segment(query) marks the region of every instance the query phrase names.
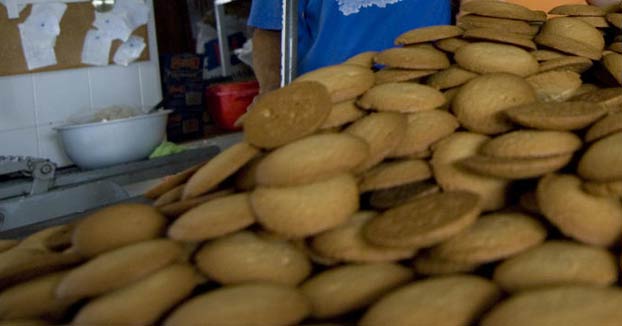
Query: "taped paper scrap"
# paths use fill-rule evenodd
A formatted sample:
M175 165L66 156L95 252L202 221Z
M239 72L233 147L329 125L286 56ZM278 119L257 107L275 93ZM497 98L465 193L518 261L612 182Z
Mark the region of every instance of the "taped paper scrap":
M112 40L105 34L100 31L95 29L91 29L87 34L84 42L83 49L81 56L81 63L102 66L107 65L109 61L109 57L110 49L112 44Z
M43 4L36 4L32 5L31 13L27 19L22 23L18 25L20 33L22 46L28 69L31 70L55 64L57 63L54 48L56 42L56 38L60 33L60 22L67 7L65 3L47 3Z
M142 52L146 46L144 39L141 37L136 36L132 36L118 48L114 56L114 63L125 66L139 58Z

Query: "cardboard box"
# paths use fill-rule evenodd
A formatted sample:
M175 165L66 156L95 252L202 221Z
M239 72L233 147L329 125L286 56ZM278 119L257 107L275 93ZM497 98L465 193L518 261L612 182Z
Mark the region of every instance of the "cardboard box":
M203 95L205 84L203 77L203 57L195 54L185 53L184 54L164 55L161 56L161 67L163 94L165 101L165 107L174 109L178 108L197 107L203 105Z
M188 107L181 109L177 109L169 115L167 126L167 140L174 142L180 142L202 138L204 134L205 122L205 109L201 106L197 107Z

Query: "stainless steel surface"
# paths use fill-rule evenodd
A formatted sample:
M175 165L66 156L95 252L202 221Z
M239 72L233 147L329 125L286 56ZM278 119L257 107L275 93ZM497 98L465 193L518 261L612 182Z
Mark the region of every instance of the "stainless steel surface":
M51 185L51 181L54 177L56 166L55 164L46 159L35 158L24 156L0 156L0 176L12 174L17 174L20 176L31 178L32 182L28 193L33 194L41 193L47 191Z
M225 0L214 0L214 7L216 22L217 31L218 37L219 49L221 68L221 74L224 78L231 75L230 58L230 52L226 29L224 25L224 19L225 15L224 6L227 3L232 2Z
M298 0L283 0L282 34L281 35L281 87L289 84L297 77L297 56L298 34Z
M167 116L171 113L170 109L149 114L109 121L69 125L56 128L59 133L65 152L75 164L84 169L95 169L122 163L144 159L164 140L166 129Z

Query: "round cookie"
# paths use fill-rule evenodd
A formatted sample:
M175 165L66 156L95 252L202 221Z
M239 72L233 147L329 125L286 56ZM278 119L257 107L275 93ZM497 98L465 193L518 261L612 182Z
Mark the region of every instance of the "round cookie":
M172 189L160 196L154 201L153 206L158 207L160 207L180 200L183 194L183 190L186 184L182 184Z
M518 213L495 213L481 217L471 226L452 238L432 248L430 252L430 257L466 264L483 264L507 258L515 255L539 244L546 238L547 232L543 225L530 216Z
M403 82L399 83L387 83L375 86L369 90L359 99L357 103L361 108L368 109L373 109L379 111L409 113L431 110L435 109L445 104L446 99L442 93L431 87L415 83Z
M523 6L516 4L497 1L483 0L468 1L460 6L461 11L484 16L502 18L535 22L542 22L546 21L546 14L543 12L533 11Z
M356 65L364 67L368 69L371 69L374 63L373 61L375 56L377 55L377 51L367 51L355 55L349 58L345 61L342 63L347 64Z
M481 28L497 29L497 30L532 36L534 33L530 25L525 21L509 19L489 17L468 14L458 18L457 25L466 30Z
M622 54L614 53L603 56L603 63L612 76L615 78L618 84L622 85L622 74L620 73L622 70Z
M572 71L547 71L531 76L526 79L532 86L536 92L539 101L546 102L560 102L565 101L572 97L582 84L581 76L577 73Z
M606 109L597 103L583 102L564 102L560 103L536 103L518 106L507 109L504 113L508 117L514 122L525 127L538 129L563 131L583 129L598 120L606 114Z
M382 163L364 173L361 177L359 188L361 192L365 192L373 190L384 189L415 182L423 181L432 177L432 173L429 164L423 160L401 160Z
M556 226L566 235L584 243L599 246L610 246L620 239L619 230L622 226L622 205L618 199L593 196L583 191L581 187L582 182L579 178L572 175L558 175L552 174L541 179L538 184L537 191L538 204L544 216ZM586 216L591 217L586 220Z
M378 53L375 59L375 63L395 68L427 70L447 69L450 65L449 60L445 54L438 50L422 47L402 48L391 48Z
M461 47L470 43L470 42L466 41L461 38L448 38L450 39L445 39L435 42L435 46L439 49L449 53L454 53Z
M585 135L585 142L592 142L618 132L618 131L622 131L622 113L613 113L615 114L610 114L595 123L590 127Z
M376 85L384 84L388 83L401 82L414 81L420 78L428 76L433 74L438 70L415 70L411 69L389 68L384 68L375 72L375 81Z
M356 181L351 174L343 174L330 179L306 185L279 188L259 187L251 194L251 204L260 224L267 229L281 235L293 238L300 238L316 234L332 228L345 222L359 207L359 193Z
M570 132L554 131L518 130L499 136L484 144L479 152L484 155L505 158L533 158L553 156L572 153L581 148L582 143L579 137Z
M331 269L318 274L301 285L300 290L310 299L312 308L311 316L320 319L336 317L343 315L371 304L390 291L410 281L413 277L412 271L402 266L394 264L365 264L361 265L347 265Z
M607 21L612 25L617 28L620 29L622 29L622 13L608 13L606 16Z
M198 206L211 200L226 196L233 194L234 190L232 189L224 189L226 190L217 191L203 196L197 197L191 199L183 200L160 207L158 209L161 213L168 217L177 217Z
M536 50L536 45L531 39L524 36L520 34L515 33L491 28L475 28L466 30L463 36L466 40L474 40L487 41L506 44L518 46L527 49L532 50Z
M565 57L556 58L544 61L540 65L540 73L551 71L572 71L580 74L588 70L593 66L593 62L588 58L577 56L567 56Z
M209 278L222 284L235 284L248 282L261 281L280 283L294 286L303 281L311 273L311 263L303 252L287 241L260 235L247 231L243 231L217 239L204 245L194 256L196 267Z
M195 172L205 164L199 164L177 173L173 175L168 176L162 179L160 183L145 192L144 196L151 199L155 199L161 196L172 189L186 182Z
M324 122L320 128L321 130L332 129L330 128L340 127L344 125L355 121L365 116L367 112L359 108L356 104L356 100L350 100L334 104L331 110L329 115Z
M592 26L580 20L568 17L559 17L548 20L544 25L540 33L535 39L536 43L548 47L558 50L562 52L586 57L595 60L600 59L602 50L604 49L605 43L601 32Z
M440 90L451 88L463 85L470 80L478 76L478 74L465 70L455 65L445 70L440 71L430 76L427 80L427 85Z
M466 273L472 272L478 268L480 264L473 264L463 263L442 259L438 257L432 257L429 252L421 255L417 255L414 260L413 265L416 272L423 275L436 276L451 274Z
M622 148L620 147L622 143L622 132L617 132L599 140L591 145L580 160L578 167L578 173L583 178L592 181L605 182L622 180L622 168L620 165L622 161Z
M610 44L608 49L615 52L622 54L622 42L614 42Z
M581 85L581 86L575 93L573 97L574 98L581 95L595 91L600 89L601 88L597 85L589 83L585 83Z
M595 196L608 197L622 197L622 181L600 182L595 182L585 181L582 187L586 192Z
M619 87L612 87L610 88L605 88L599 89L573 97L570 101L581 101L593 103L597 103L606 109L611 112L620 112L620 107L622 104L622 94Z
M464 46L457 50L454 58L459 65L467 70L481 74L506 72L525 77L538 72L539 68L537 60L527 51L518 47L511 45L486 42L476 42Z
M554 59L563 58L569 56L565 54L557 51L544 49L537 49L539 50L532 51L531 54L535 57L537 61L546 61Z
M369 198L369 203L373 208L383 210L401 205L413 199L431 194L437 193L441 190L437 185L426 182L418 182L416 183L412 183L390 188L373 191Z
M452 134L459 126L457 119L452 114L439 110L425 111L407 115L407 128L404 137L388 157L401 157L408 156L428 150L431 145L444 138Z
M597 16L573 16L574 18L582 21L596 28L605 28L609 27L609 24L605 17Z
M618 269L615 257L607 250L568 241L549 241L505 261L495 268L494 281L508 292L515 292L555 286L570 285L582 285L609 286L617 280Z
M405 45L423 43L434 41L461 36L463 32L461 28L451 25L439 25L435 26L431 26L414 29L406 32L398 36L395 41L395 45Z
M598 6L575 4L568 4L566 5L561 5L551 9L548 13L553 15L574 16L606 16L606 11Z
M369 154L369 146L363 139L344 133L326 133L309 136L284 146L266 155L258 165L255 175L257 186L276 187L301 185L327 179L343 173L350 172L366 160Z
M359 322L360 326L385 325L472 325L482 313L495 303L501 293L495 284L483 278L465 275L431 278L404 286L386 295L370 307Z
M526 179L537 177L559 170L568 164L572 158L572 154L563 154L561 155L544 157L530 158L503 158L480 155L476 155L465 159L460 162L462 166L476 173L499 178L504 178L509 180Z
M520 105L530 104L536 101L536 93L529 83L522 78L518 76L506 73L496 73L479 76L473 79L463 86L457 94L452 103L453 110L462 126L471 131L486 134L496 134L508 131L513 127L512 125L503 114L506 109Z
M337 103L355 98L362 94L375 84L373 70L361 66L349 64L340 64L331 66L323 67L306 73L296 78L290 86L302 82L317 82L324 86L329 93L332 103ZM299 128L298 125L293 128Z
M366 223L377 215L377 212L365 211L361 211L353 215L348 222L315 236L311 242L313 250L321 256L340 261L359 263L368 262L386 262L397 261L410 258L416 254L416 250L408 249L400 249L385 247L374 245L365 240L362 233L362 229Z
M407 203L389 210L369 221L365 226L363 232L365 238L374 244L384 246L400 248L415 248L432 246L454 236L475 222L481 211L481 205L479 196L473 193L464 191L453 191L444 193L430 195L414 199Z

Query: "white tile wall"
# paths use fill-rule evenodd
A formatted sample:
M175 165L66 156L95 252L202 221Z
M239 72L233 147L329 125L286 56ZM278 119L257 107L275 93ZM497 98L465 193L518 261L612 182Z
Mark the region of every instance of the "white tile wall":
M154 21L152 16L148 25L149 29L150 61L134 63L127 67L117 66L96 67L12 76L0 77L0 155L25 155L48 158L62 166L70 165L71 163L64 153L53 128L63 123L67 118L77 114L92 112L97 109L112 105L128 105L138 107L149 107L159 102L162 98Z

